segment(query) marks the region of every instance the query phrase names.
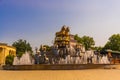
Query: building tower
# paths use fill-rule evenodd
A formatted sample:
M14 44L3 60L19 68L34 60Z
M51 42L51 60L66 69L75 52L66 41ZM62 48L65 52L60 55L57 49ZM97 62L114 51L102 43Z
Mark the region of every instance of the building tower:
M58 46L58 48L64 48L68 45L69 47L70 41L70 32L69 27L67 27L64 25L59 32L56 32L55 36L55 40L54 45Z

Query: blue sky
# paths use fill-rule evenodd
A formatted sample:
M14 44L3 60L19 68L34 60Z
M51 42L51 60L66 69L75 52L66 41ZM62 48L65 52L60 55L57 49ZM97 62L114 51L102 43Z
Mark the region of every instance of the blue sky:
M63 25L66 25L70 27L72 35L73 34L78 34L79 36L83 36L85 35L93 37L95 41L97 46L104 46L108 39L112 34L115 34L120 33L120 0L0 0L0 42L4 42L9 44L10 45L15 41L19 39L24 39L31 43L32 47L38 47L42 44L46 44L50 45L52 44L52 40L54 40L55 34L55 32L60 30Z

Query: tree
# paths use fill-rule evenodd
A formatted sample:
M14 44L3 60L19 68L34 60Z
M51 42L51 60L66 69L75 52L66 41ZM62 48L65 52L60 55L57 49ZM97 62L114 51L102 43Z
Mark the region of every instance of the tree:
M25 40L20 39L16 41L11 45L15 47L16 47L16 53L18 57L21 57L23 53L24 55L25 51L29 51L32 52L32 48L30 44L31 43L29 43Z
M41 45L39 50L41 51L43 47L44 48L46 49L46 51L50 51L51 49L51 47L47 45Z
M109 39L109 41L105 44L104 49L109 49L117 51L120 51L120 34L113 34Z
M77 33L74 37L75 40L77 40L77 42L83 44L82 38L78 36L78 35Z
M79 37L77 33L74 37L75 40L77 40L77 42L83 44L84 45L86 50L88 50L89 48L93 48L91 47L95 45L95 42L92 37L87 36Z
M43 46L46 47L46 51L50 51L51 47L50 49L50 46L46 45Z
M86 50L88 50L88 49L93 47L95 44L95 42L92 37L87 36L83 36L82 38L83 44L84 45Z
M103 50L103 47L99 46L95 46L94 49L95 50L99 51Z

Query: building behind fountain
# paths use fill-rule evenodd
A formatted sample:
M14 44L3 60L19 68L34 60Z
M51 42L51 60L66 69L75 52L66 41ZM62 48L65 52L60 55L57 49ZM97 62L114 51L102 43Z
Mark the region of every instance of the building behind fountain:
M74 35L70 34L70 30L69 27L68 27L65 25L64 25L59 32L56 32L55 37L54 45L57 45L59 49L60 48L65 48L67 46L71 46L75 47L77 43L78 42L74 39Z

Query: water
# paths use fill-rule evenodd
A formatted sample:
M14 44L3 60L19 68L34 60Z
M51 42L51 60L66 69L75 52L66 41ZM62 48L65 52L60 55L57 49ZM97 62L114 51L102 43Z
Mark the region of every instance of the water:
M107 56L103 56L100 61L100 64L110 64L110 62L108 60Z
M91 63L91 62L87 62L87 58L84 54L83 58L81 57L72 57L68 56L64 59L65 58L60 58L59 63L60 64L84 64ZM92 58L92 65L93 64L110 64L109 60L108 60L107 56L104 56L98 59L96 59L97 57L96 56Z
M29 53L27 52L25 52L25 55L24 53L20 59L18 57L14 57L13 65L32 65L33 63L31 59L31 57Z
M56 63L54 62L54 58L53 57L52 64L87 64L89 63L96 64L110 64L109 60L108 59L107 55L103 55L102 57L98 55L95 55L92 50L87 51L83 52L80 52L80 55L74 55L78 52L75 52L75 49L71 47L69 50L70 50L68 56L67 54L64 58L59 56L60 57L58 61L58 63ZM18 57L14 57L13 65L30 65L34 64L34 60L32 60L30 54L27 52L25 52L25 55L24 53L20 59ZM49 60L47 57L46 59L46 61L47 59L49 64ZM41 60L40 58L39 60ZM45 64L44 62L43 64ZM38 56L39 58L39 55Z
M14 57L13 65L19 65L20 63L20 59L19 61L18 57Z
M60 58L59 63L60 64L86 64L90 63L95 64L110 64L109 60L108 59L107 55L103 55L102 57L99 55L94 54L93 50L89 50L84 52L80 52L80 54L81 55L75 55L75 53L79 53L79 52L75 52L75 50L72 46L69 50L70 50L69 53L70 51L69 55L66 56L64 60L64 58Z

